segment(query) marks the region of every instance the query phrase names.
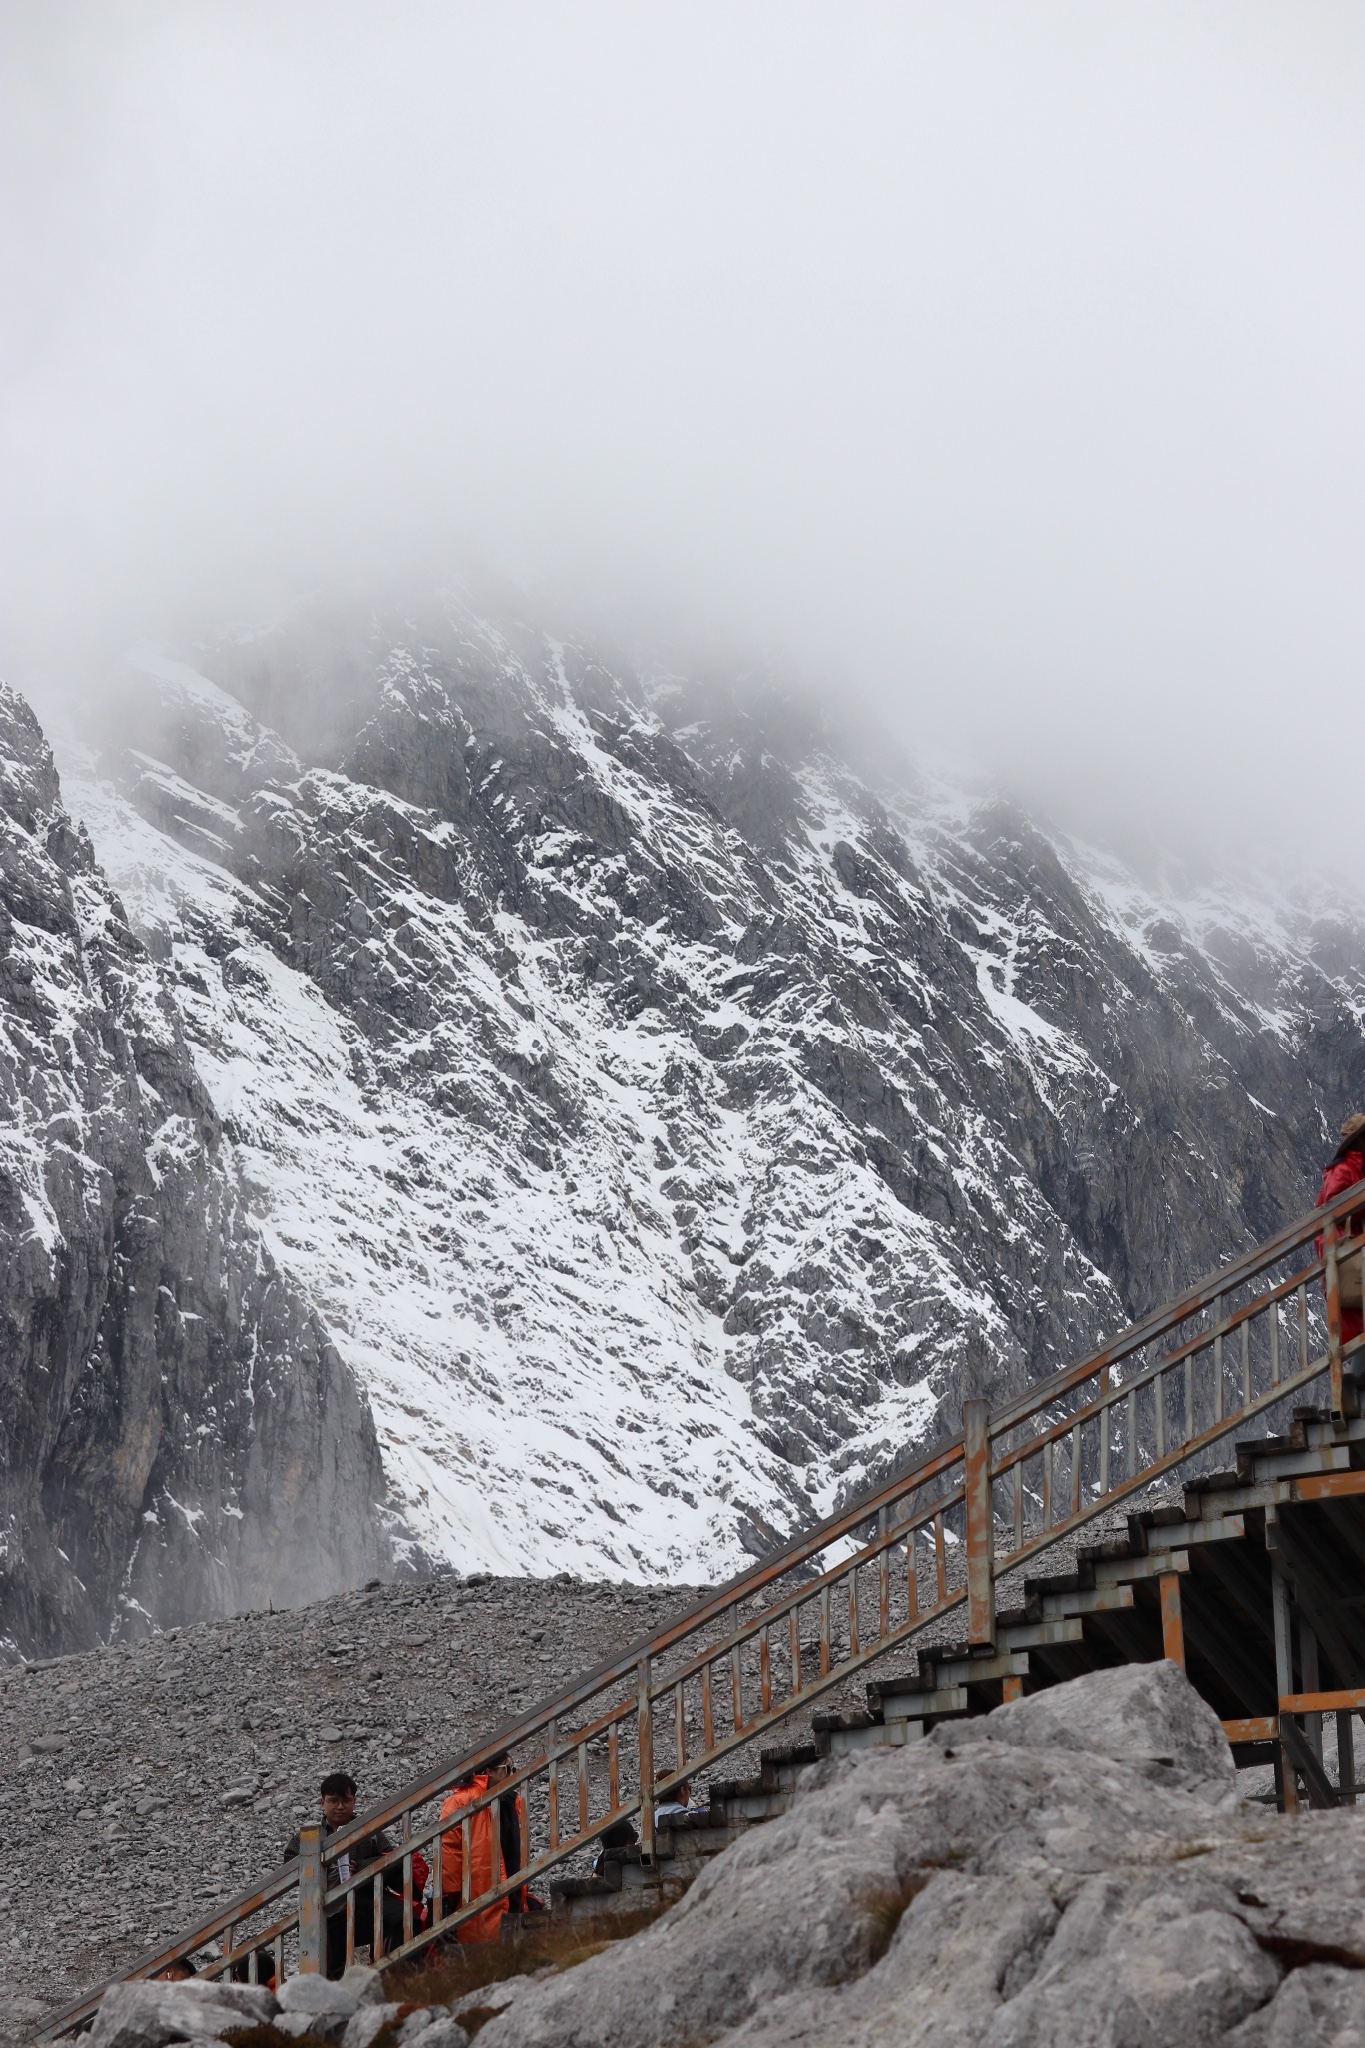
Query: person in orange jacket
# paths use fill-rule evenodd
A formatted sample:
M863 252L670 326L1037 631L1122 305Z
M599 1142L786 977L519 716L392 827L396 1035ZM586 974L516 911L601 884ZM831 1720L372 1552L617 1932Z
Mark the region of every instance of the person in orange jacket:
M501 1800L497 1871L494 1867L493 1807L489 1806L474 1814L470 1821L470 1896L471 1902L522 1866L525 1835L525 1806L519 1793ZM454 1821L443 1837L441 1862L442 1916L458 1911L462 1898L463 1864L463 1830L460 1824L462 1810L515 1775L510 1753L504 1752L485 1768L461 1779L444 1800L440 1813L441 1822ZM514 1900L519 1910L526 1909L525 1885L509 1897L503 1897L461 1923L455 1933L461 1942L474 1943L498 1940L503 1920Z

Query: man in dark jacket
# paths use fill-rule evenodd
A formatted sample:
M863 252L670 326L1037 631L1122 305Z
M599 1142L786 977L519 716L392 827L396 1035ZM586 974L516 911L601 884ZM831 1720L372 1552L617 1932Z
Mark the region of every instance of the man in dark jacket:
M1316 1205L1323 1206L1351 1187L1365 1180L1365 1114L1352 1114L1341 1126L1341 1140L1324 1173ZM1362 1259L1358 1254L1344 1261L1339 1250L1338 1264L1341 1311L1341 1339L1344 1344L1361 1335L1365 1324L1365 1310L1362 1303ZM1340 1234L1343 1239L1359 1236L1363 1218L1361 1213L1353 1212L1340 1223ZM1322 1251L1323 1239L1320 1235L1316 1242L1319 1257Z
M326 1860L325 1883L327 1891L347 1882L396 1846L382 1829L364 1837L341 1856ZM333 1772L323 1779L320 1789L324 1840L348 1827L355 1817L356 1783L346 1772ZM338 1979L345 1969L346 1915L344 1908L327 1914L327 1948L326 1975ZM387 1873L383 1904L383 1931L385 1952L402 1941L402 1902L389 1888L395 1880ZM373 1887L368 1885L355 1891L355 1945L370 1947L373 1953ZM300 1835L296 1832L285 1849L285 1862L296 1860L300 1852Z

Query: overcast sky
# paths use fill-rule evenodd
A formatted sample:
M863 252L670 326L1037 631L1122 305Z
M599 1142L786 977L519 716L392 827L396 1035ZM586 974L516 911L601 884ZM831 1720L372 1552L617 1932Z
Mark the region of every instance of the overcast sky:
M1365 532L1365 10L1358 5L902 5L463 5L295 0L8 0L2 7L4 659L15 681L77 660L95 676L103 649L180 609L253 616L311 582L470 559L579 601L772 652L843 699L861 693L898 728L977 755L1084 829L1152 824L1175 845L1213 825L1240 849L1280 835L1310 853L1365 760L1361 551Z

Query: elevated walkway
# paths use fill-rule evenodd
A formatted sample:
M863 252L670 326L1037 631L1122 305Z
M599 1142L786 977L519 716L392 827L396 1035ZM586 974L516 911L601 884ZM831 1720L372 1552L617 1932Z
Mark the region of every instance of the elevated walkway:
M1282 1805L1355 1797L1350 1715L1365 1706L1365 1451L1358 1380L1363 1341L1341 1342L1339 1263L1360 1253L1339 1234L1361 1190L1304 1217L992 1417L983 1401L964 1403L963 1432L753 1566L654 1635L640 1640L326 1841L305 1827L299 1857L122 1972L140 1978L213 1946L210 1977L241 1965L251 1977L265 1948L279 1973L320 1969L327 1921L342 1915L352 1953L358 1895L388 1889L401 1900L402 1937L379 1962L410 1957L527 1882L554 1881L562 1912L599 1911L608 1894L677 1895L710 1855L786 1806L801 1770L821 1752L920 1739L926 1727L1109 1662L1174 1656L1218 1710L1240 1763L1272 1763ZM522 1869L502 1871L495 1852L491 1882L425 1925L411 1874L417 1850L438 1867L446 1828L460 1828L469 1873L471 1829L488 1825L496 1845L500 1800L520 1795L530 1836ZM887 1665L855 1715L819 1711L808 1750L766 1750L756 1779L714 1783L705 1815L655 1832L654 1808L675 1789L869 1671ZM505 1749L517 1760L513 1778L441 1825L443 1796ZM397 1837L389 1855L329 1891L326 1864L380 1827ZM634 1818L639 1848L590 1872L603 1835ZM1085 1545L1072 1540L1131 1503L1125 1535ZM98 2004L98 1988L56 2017L50 2035L78 2030ZM1322 1716L1337 1714L1340 1784L1323 1761ZM1074 1561L1049 1578L1035 1569L1062 1542ZM1236 1433L1236 1469L1211 1471L1219 1446Z
M1237 1444L1237 1469L1213 1473L1185 1488L1183 1502L1133 1514L1123 1537L1080 1549L1074 1571L1025 1580L1022 1606L999 1612L993 1646L959 1642L922 1651L911 1668L868 1686L865 1712L815 1717L816 1741L827 1754L917 1740L939 1720L986 1711L1006 1700L1112 1664L1172 1657L1219 1714L1239 1766L1273 1765L1279 1805L1355 1803L1352 1717L1365 1703L1365 1419L1302 1408L1287 1435ZM1323 1716L1336 1714L1337 1780L1323 1764Z

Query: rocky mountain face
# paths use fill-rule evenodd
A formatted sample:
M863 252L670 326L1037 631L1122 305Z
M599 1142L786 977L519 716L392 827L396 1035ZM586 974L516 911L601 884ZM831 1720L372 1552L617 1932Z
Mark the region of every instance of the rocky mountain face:
M0 1213L6 1252L0 1272L3 1555L0 1559L0 1615L6 1635L29 1650L87 1641L106 1630L203 1617L242 1604L297 1600L376 1568L386 1548L377 1512L384 1486L374 1428L363 1394L311 1304L275 1263L248 1215L237 1176L224 1156L219 1117L194 1064L174 1001L96 864L89 837L63 810L51 755L28 705L3 689L0 705Z
M452 604L415 617L297 620L176 659L140 653L61 755L67 804L94 851L50 852L56 785L17 834L74 923L67 946L85 1003L160 1019L156 1056L127 1022L68 1076L50 1027L11 1042L22 1130L47 1132L57 1095L100 1107L99 1163L117 1142L127 1193L109 1163L108 1280L55 1281L5 1307L6 1329L60 1332L73 1391L42 1401L47 1426L11 1453L28 1521L90 1587L85 1626L108 1627L122 1584L183 1496L220 1602L239 1597L232 1559L271 1552L240 1457L310 1504L324 1577L429 1567L714 1579L947 1426L964 1390L1005 1396L1303 1209L1340 1116L1365 1098L1365 936L1349 903L1248 887L1153 893L1114 861L1045 833L1008 804L864 761L781 694L648 674L544 636L500 631ZM67 1442L110 1294L147 1317L146 1378L126 1378L128 1415L159 1403L158 1446L194 1441L195 1475ZM13 1211L14 1270L104 1271L82 1252L96 1212L72 1199ZM159 1219L152 1291L113 1260L120 1204ZM112 1578L72 1546L78 1501L95 1506ZM42 750L16 705L4 746ZM102 1501L116 1482L130 1520L104 1522ZM45 927L9 905L25 949ZM108 906L86 933L83 900Z

